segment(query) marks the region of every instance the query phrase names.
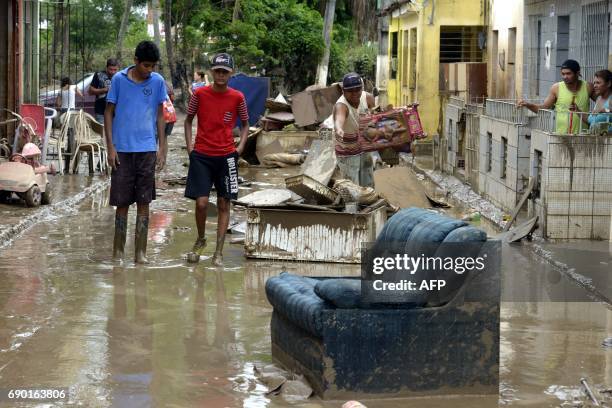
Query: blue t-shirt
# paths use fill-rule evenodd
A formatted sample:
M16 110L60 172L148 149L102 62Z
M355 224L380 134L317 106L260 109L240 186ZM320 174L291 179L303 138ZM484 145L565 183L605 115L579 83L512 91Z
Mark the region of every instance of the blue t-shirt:
M128 70L134 67L130 66L113 76L110 90L106 98L107 102L115 104L115 111L113 121L113 144L117 152L127 153L157 151L156 135L157 131L156 125L158 108L167 98L166 86L163 77L155 72L146 80L140 83L136 83L128 78Z

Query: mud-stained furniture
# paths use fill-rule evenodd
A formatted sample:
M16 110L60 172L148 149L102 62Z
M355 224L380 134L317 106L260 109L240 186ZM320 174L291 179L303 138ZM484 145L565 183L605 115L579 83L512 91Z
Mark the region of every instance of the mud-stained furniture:
M336 299L331 299L323 286L328 278L310 278L284 273L266 281L266 294L274 309L271 322L272 354L275 361L305 376L317 394L326 399L354 398L360 396L368 398L433 395L483 395L498 394L499 372L500 275L498 270L493 273L471 274L458 286L458 290L432 302L419 294L402 304L376 306L365 304L359 294L359 279L344 278L345 284L336 295ZM402 236L418 236L442 242L487 241L485 233L464 223L422 209L406 209L393 216L382 231L379 240Z

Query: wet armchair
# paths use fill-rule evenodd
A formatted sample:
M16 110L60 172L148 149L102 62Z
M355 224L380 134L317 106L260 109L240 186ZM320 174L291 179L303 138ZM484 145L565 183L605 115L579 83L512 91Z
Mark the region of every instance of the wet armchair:
M447 290L432 296L417 290L392 303L367 303L361 295L361 280L357 278L311 278L284 273L266 281L266 293L273 308L271 326L273 359L288 368L304 375L317 394L328 400L363 395L370 398L408 396L464 394L475 395L497 395L499 384L499 342L500 278L498 269L492 273L466 274L456 277ZM407 251L421 251L420 242L478 242L483 244L488 240L485 233L461 221L442 216L431 211L413 208L400 211L387 222L377 241L404 239Z

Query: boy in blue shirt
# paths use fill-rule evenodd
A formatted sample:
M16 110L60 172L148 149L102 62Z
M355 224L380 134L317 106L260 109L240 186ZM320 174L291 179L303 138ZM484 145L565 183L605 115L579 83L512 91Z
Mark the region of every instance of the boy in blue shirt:
M162 76L153 71L160 57L159 49L152 41L142 41L136 46L134 64L113 76L104 116L106 140L108 152L108 164L112 169L111 180L110 205L116 206L113 258L123 258L127 227L127 219L129 206L136 201L137 211L135 238L135 263L146 263L146 252L150 202L155 198L155 169L162 170L165 164L167 149L162 105L167 98L165 82ZM159 140L159 152L157 146L157 135Z

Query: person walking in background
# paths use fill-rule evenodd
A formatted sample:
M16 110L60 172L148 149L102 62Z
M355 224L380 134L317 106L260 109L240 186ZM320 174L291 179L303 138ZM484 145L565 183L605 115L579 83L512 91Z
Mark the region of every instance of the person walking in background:
M604 131L608 132L612 131L611 123L611 113L610 98L612 95L612 72L606 69L595 72L593 84L595 96L597 94L597 99L592 113L588 117L588 121L590 126L590 130L594 132L600 131ZM608 125L601 125L604 123L608 123Z
M61 81L61 88L56 99L56 107L60 108L60 114L63 114L70 110L76 109L76 95L83 99L83 95L76 85L73 85L69 77L64 77Z
M198 70L194 72L194 80L191 85L188 91L190 96L191 97L194 93L196 89L209 85L209 80L207 74L202 70Z
M524 100L519 100L517 106L523 106L535 113L540 109L550 109L554 106L556 114L556 132L560 134L578 134L581 120L586 121L587 118L573 112L589 112L589 98L594 100L595 96L592 84L580 79L580 66L578 62L569 58L562 64L560 74L561 72L562 81L555 83L551 87L548 95L542 104L536 104L528 102Z
M153 71L160 58L159 48L152 41L142 41L136 46L134 64L114 75L108 96L104 120L109 166L112 170L111 178L110 205L116 206L113 258L123 258L127 227L128 207L136 201L137 207L135 242L135 263L146 263L147 236L149 220L149 204L156 197L155 184L155 169L162 170L165 164L167 149L163 111L163 104L168 97L165 82L162 76Z
M94 108L96 120L100 123L104 123L104 115L106 107L106 99L111 83L112 78L118 70L119 66L118 60L114 58L109 58L106 63L106 67L105 71L96 72L89 87L88 92L91 95L95 95L96 97Z
M216 54L212 61L213 85L197 88L190 101L184 126L186 145L190 159L185 196L195 200L195 216L198 235L188 259L193 262L197 262L206 245L205 229L209 196L213 184L216 190L218 218L216 247L212 261L213 265L222 266L222 254L226 231L229 223L230 209L230 200L238 197L238 159L244 148L248 133L248 113L244 94L227 86L234 68L234 61L228 53ZM232 132L238 116L241 122L240 140L236 149ZM197 132L195 143L192 143L192 121L197 114Z
M373 95L363 91L363 81L357 73L352 72L345 75L342 82L342 90L343 94L337 101L333 109L333 115L335 138L335 151L341 176L361 186L373 186L373 168L372 155L367 152L362 152L358 139L359 129L359 115L367 113L375 104Z

